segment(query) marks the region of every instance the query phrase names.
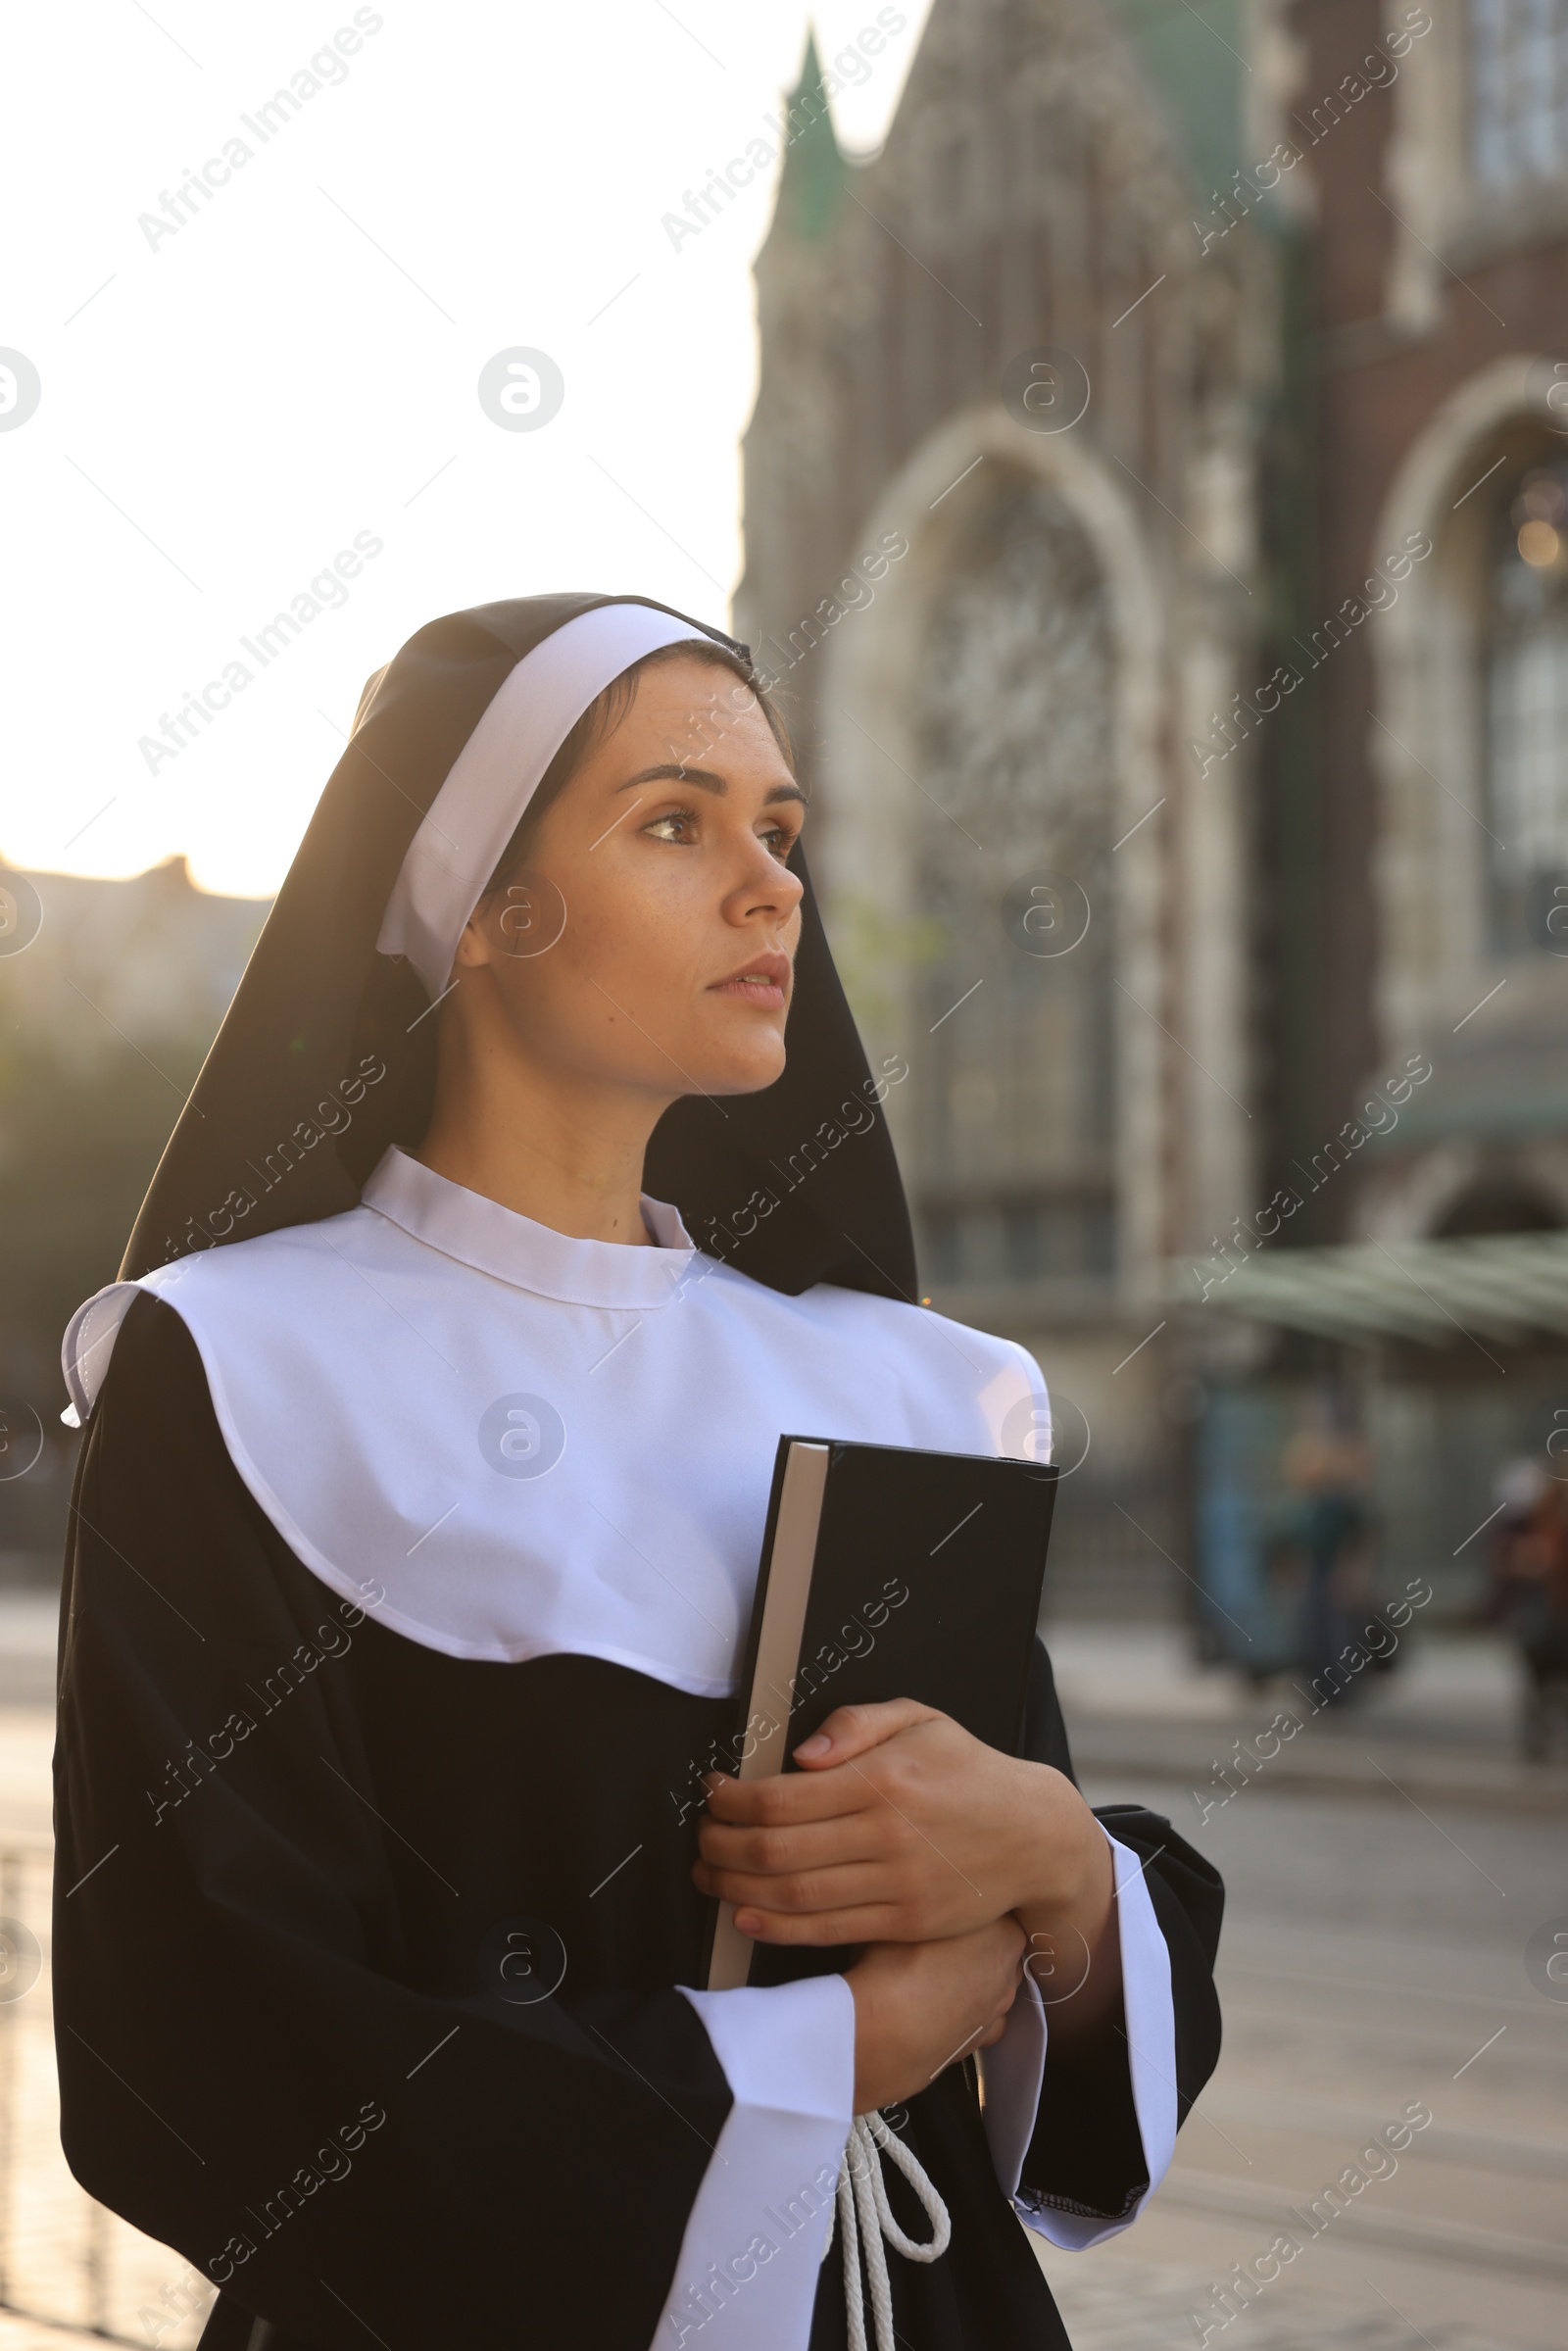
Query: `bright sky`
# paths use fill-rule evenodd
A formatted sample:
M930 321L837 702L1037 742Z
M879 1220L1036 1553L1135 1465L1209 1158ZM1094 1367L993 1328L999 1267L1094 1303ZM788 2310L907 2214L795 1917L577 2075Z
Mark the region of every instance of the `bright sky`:
M0 428L27 406L29 362L40 389L34 413L0 433L1 624L11 676L0 713L0 857L32 868L124 875L180 851L209 890L265 895L276 887L337 756L364 679L428 617L491 599L564 588L626 588L722 623L740 567L739 451L757 376L751 263L769 217L776 164L677 252L661 220L770 127L805 47L807 0L613 0L574 10L497 0L275 0L264 11L177 0L84 0L68 24L40 7L9 19L10 91L0 188L13 230L0 326ZM811 10L828 66L866 27L906 21L833 106L844 144L866 151L885 136L929 1L823 0ZM545 353L564 381L560 412L541 429L504 430L480 407L485 363L517 348ZM265 662L243 646L357 544L379 549L316 591L321 610ZM141 745L206 688L215 713L174 756L148 758ZM351 34L297 113L259 114L343 28ZM175 193L213 159L209 198Z

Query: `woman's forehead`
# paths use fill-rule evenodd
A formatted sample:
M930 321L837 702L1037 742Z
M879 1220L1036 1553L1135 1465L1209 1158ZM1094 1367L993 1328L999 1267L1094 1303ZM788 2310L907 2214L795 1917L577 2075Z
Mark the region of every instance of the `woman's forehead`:
M584 761L585 769L623 769L630 756L640 764L649 759L673 759L724 774L786 776L790 773L763 709L749 687L732 671L696 661L663 663L639 675L635 697L624 713Z

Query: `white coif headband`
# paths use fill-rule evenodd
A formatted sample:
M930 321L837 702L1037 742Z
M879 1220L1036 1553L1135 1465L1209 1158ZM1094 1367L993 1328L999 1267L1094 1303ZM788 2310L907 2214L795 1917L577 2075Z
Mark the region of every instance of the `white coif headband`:
M602 605L564 624L516 663L493 698L445 779L406 854L376 940L379 953L406 955L435 1000L447 987L461 935L515 827L568 730L608 685L644 656L680 641L716 642L690 622L642 604Z

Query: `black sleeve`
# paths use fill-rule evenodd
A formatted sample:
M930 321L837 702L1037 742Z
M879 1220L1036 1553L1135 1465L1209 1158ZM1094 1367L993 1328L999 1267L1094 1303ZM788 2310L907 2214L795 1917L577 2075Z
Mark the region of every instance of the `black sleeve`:
M277 1714L241 1735L243 1696L307 1638L307 1596L289 1593L275 1564L277 1539L227 1460L194 1345L170 1307L143 1297L128 1314L84 1448L74 1504L62 1628L54 1966L63 2141L73 2172L93 2196L184 2255L237 2304L324 2351L365 2351L366 2345L579 2341L587 2302L604 2351L647 2351L673 2275L689 2212L732 2098L695 2010L676 1992L611 1991L511 2008L478 1992L440 1997L411 1987L413 1973L347 1675L315 1674ZM199 1769L193 1739L214 1752L196 1802L174 1799Z
M1119 2011L1101 2035L1059 2051L1050 2040L1036 2128L1020 2173L1019 2201L1108 2218L1124 2217L1150 2184L1135 2109L1124 2025ZM1219 2009L1212 1978L1224 1902L1219 1875L1158 1815L1134 1805L1112 1805L1096 1812L1111 1836L1148 1862L1145 1876L1170 1957L1175 2028L1178 2127L1217 2063L1220 2044ZM1025 1753L1075 1778L1048 1653L1037 1641L1028 1705Z

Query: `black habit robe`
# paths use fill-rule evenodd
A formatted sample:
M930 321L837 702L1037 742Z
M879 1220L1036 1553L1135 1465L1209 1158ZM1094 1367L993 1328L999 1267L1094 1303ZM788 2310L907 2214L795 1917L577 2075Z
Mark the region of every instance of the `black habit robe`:
M696 1773L731 1730L734 1701L694 1673L639 1669L564 1636L543 1653L492 1655L409 1629L393 1556L304 1560L270 1509L172 1285L119 1295L81 1403L91 1406L73 1507L62 1627L54 1970L65 2149L81 2184L138 2228L177 2248L221 2290L203 2341L210 2351L419 2351L512 2341L619 2351L697 2342L744 2268L674 2302L683 2242L737 2096L694 2001L707 1906L693 1885ZM124 1276L350 1212L389 1146L416 1142L429 1108L434 1024L416 1018L436 990L374 944L420 820L502 684L555 633L612 599L532 599L432 623L376 681L142 1211ZM949 2205L953 2243L930 2267L891 2261L895 2324L909 2351L1000 2351L1066 2340L1020 2218L1081 2222L1080 2242L1135 2212L1151 2181L1127 2034L1113 2024L1092 2048L1051 2053L1011 2195L999 2179L972 2061L953 2066L890 2119ZM817 1169L810 1193L743 1218L791 1146L848 1094L876 1099L808 895L784 1079L716 1127L688 1102L665 1117L650 1154L650 1178L729 1280L804 1302L855 1293L920 1327L906 1216L883 1121L875 1120ZM1216 2062L1219 1881L1162 1819L1124 1805L1100 1817L1137 1860L1167 1957L1178 2122ZM1036 1649L1024 1752L1072 1771L1047 1657ZM820 2266L808 2351L848 2342L838 2252ZM890 2165L893 2211L919 2237L924 2219ZM781 2239L807 2224L786 2199L767 2223Z

